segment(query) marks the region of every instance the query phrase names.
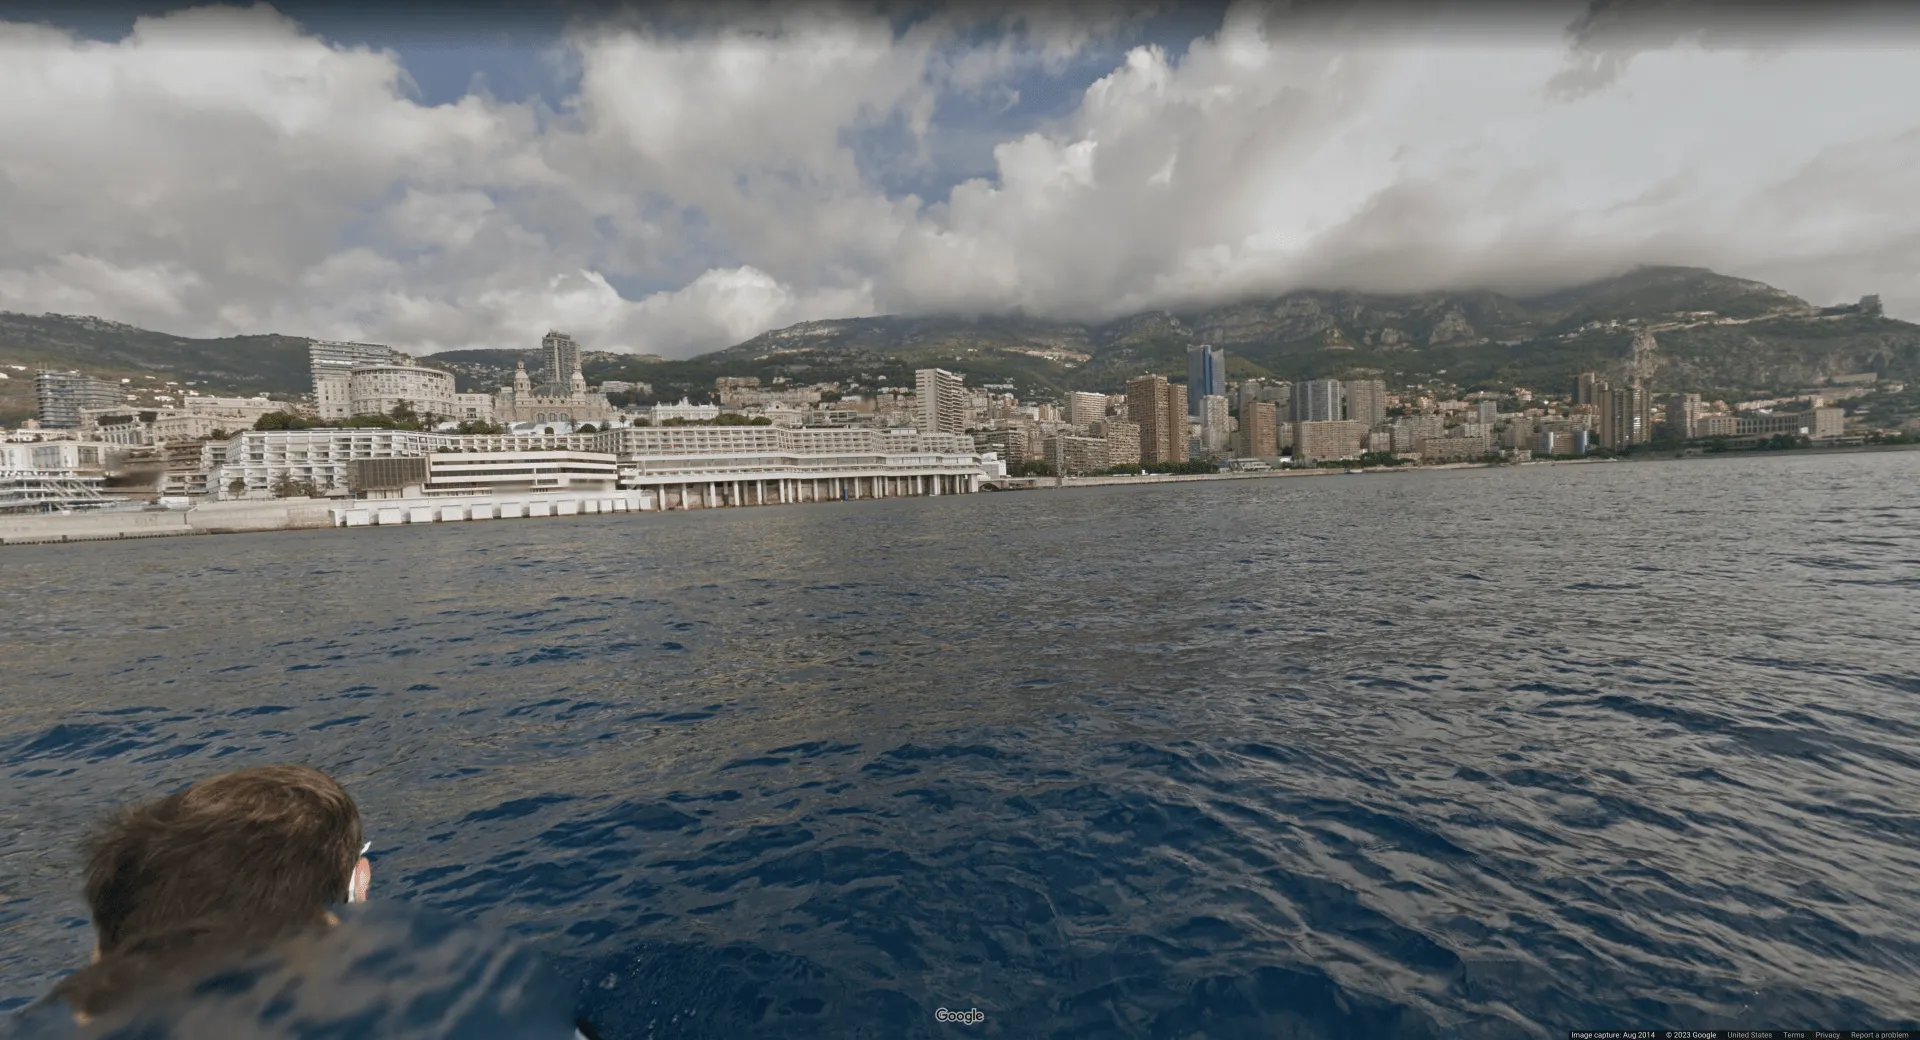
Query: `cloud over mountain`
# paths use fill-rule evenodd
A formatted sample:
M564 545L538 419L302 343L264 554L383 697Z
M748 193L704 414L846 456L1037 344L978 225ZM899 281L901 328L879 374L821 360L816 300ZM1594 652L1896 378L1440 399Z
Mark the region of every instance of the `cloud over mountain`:
M188 9L138 20L125 38L95 39L47 25L0 25L0 308L83 312L193 335L268 331L377 339L416 350L524 345L555 324L595 346L685 356L808 318L960 310L1090 318L1298 287L1543 289L1643 262L1709 265L1824 301L1880 292L1890 314L1920 318L1920 212L1910 200L1920 158L1920 37L1898 13L1845 4L1784 21L1722 8L1545 7L1517 21L1332 5L1241 5L1169 19L1163 9L1108 12L1096 21L971 5L907 12L846 6L602 10L525 49L525 60L565 70L550 93L512 101L478 90L447 100L419 96L403 48L340 43L269 7Z

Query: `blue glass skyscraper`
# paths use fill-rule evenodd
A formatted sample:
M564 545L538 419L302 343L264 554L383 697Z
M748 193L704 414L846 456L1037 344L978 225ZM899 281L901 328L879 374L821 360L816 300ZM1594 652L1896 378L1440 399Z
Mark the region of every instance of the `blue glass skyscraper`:
M1187 348L1187 401L1190 416L1200 416L1201 399L1210 395L1226 396L1225 362L1223 349L1202 344Z

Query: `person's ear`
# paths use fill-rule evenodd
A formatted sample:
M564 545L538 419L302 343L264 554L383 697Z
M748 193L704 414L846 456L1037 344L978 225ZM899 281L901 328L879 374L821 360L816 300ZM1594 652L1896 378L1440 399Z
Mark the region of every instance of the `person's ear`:
M98 964L101 959L101 950L97 941L91 949L90 960L90 964Z
M348 902L366 902L371 876L371 868L370 861L363 855L356 863L350 879Z

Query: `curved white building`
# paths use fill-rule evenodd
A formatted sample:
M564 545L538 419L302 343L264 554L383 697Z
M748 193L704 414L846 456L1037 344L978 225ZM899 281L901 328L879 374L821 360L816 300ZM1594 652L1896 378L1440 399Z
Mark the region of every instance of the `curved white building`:
M350 415L387 414L404 401L415 413L451 418L461 414L453 375L441 370L414 365L389 363L353 366L348 379L348 399Z

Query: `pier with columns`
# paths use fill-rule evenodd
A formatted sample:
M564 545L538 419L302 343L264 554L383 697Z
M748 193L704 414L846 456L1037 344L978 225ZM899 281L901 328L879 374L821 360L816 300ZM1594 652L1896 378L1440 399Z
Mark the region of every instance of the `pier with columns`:
M983 477L977 469L969 472L875 472L804 476L776 473L743 474L729 479L714 479L710 476L638 475L623 480L624 486L650 492L659 509L669 510L793 504L978 493Z

